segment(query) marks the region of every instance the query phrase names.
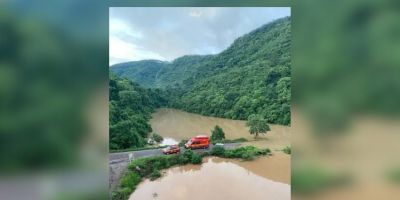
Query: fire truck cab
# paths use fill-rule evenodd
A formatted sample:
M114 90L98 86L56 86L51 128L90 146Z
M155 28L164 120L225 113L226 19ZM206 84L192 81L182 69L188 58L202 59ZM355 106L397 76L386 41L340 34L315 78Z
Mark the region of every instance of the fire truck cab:
M209 137L205 135L199 135L197 136L192 138L185 144L185 148L190 149L199 149L203 148L204 149L209 147L210 141Z

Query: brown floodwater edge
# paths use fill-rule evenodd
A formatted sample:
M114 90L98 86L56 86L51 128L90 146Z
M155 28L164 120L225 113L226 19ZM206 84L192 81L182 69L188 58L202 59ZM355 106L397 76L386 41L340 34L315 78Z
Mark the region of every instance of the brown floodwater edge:
M259 176L275 181L284 183L289 184L291 183L291 156L286 154L282 152L273 152L272 156L264 157L259 157L252 161L244 161L236 159L229 159L228 161L232 163L236 164L253 173ZM221 160L225 163L227 159L219 158L214 158L215 162Z
M260 148L264 148L268 147L272 150L277 149L281 149L290 144L290 127L286 126L270 124L271 131L268 132L265 136L261 135L258 139L254 139L254 136L250 134L246 125L246 121L242 120L236 120L214 117L204 116L175 109L166 108L156 109L156 112L152 114L152 118L150 121L153 132L157 133L166 138L170 138L179 141L183 139L187 139L199 134L210 135L213 128L217 125L221 127L225 133L226 138L229 139L246 138L251 142L244 144L255 146Z
M203 158L203 165L188 165L171 168L163 171L163 177L154 181L146 180L139 184L134 193L130 196L130 200L151 200L155 199L162 200L166 200L175 199L173 200L221 199L240 200L245 199L262 200L266 199L283 200L290 200L290 161L290 156L282 153L275 153L274 155L266 157L260 157L252 161L242 161L234 159L228 159L212 157Z

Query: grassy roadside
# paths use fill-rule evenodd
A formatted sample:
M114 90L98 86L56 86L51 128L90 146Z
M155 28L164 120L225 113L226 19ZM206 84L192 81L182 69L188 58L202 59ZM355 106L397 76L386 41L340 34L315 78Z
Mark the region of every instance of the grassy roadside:
M150 180L154 180L162 176L160 170L166 169L175 166L190 164L202 164L202 158L208 156L214 156L226 158L239 158L245 160L250 160L256 157L261 156L265 156L270 154L270 149L259 149L255 147L251 146L247 146L230 150L226 150L221 147L215 147L209 152L205 152L197 154L190 150L188 150L181 154L173 155L169 155L159 156L144 158L140 158L133 161L129 164L128 169L124 176L121 179L119 184L118 189L112 192L112 200L124 200L128 199L131 193L135 191L136 187L140 182L146 178L149 178Z
M162 146L150 146L138 148L132 148L117 150L110 150L109 153L119 153L133 151L148 150L155 149L159 149L167 147L169 145L166 145ZM221 143L225 144L232 143L238 143L247 142L249 141L245 138L239 138L235 139L227 139L215 141L212 142L212 144ZM182 140L179 144L179 146L184 146L184 144L189 140Z

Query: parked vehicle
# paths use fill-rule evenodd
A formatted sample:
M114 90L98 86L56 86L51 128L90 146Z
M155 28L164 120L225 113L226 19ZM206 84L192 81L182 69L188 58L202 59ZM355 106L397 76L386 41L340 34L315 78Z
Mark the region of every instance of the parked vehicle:
M210 140L208 136L203 135L199 135L197 136L192 138L185 144L185 148L189 149L193 149L208 148L210 143Z
M180 153L180 147L177 145L171 145L167 147L162 150L163 153L166 154L171 154Z

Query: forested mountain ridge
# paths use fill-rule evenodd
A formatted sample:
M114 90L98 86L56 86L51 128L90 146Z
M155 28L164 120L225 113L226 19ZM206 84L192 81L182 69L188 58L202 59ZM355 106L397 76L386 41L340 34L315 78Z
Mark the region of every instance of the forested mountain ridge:
M291 82L290 73L291 69L290 58L291 39L290 24L290 16L273 21L235 40L231 46L219 54L203 56L183 56L163 65L159 70L148 70L155 73L149 76L149 80L141 80L146 77L138 76L128 77L144 86L163 89L168 94L169 106L201 114L236 119L246 119L251 114L259 114L266 118L270 123L285 124L290 124L290 88ZM115 71L113 66L110 71Z
M291 81L290 74L291 70L290 55L291 38L290 37L290 18L284 18L266 25L244 36L237 39L229 48L218 55L214 56L209 62L198 68L199 70L190 78L184 81L190 83L194 83L191 89L172 99L171 106L188 111L208 115L236 119L246 119L251 114L260 114L266 118L270 123L285 124L290 124L290 88Z
M195 74L201 69L202 65L214 57L213 55L205 55L207 56L199 55L188 55L179 57L159 71L157 75L157 79L155 83L154 87L165 88L184 88L192 85L188 83L188 79L195 77Z
M157 73L164 67L169 63L157 60L143 60L141 61L135 61L115 64L110 67L110 71L111 71L118 76L127 78L136 82L139 82L142 86L147 87L154 87L155 85Z

